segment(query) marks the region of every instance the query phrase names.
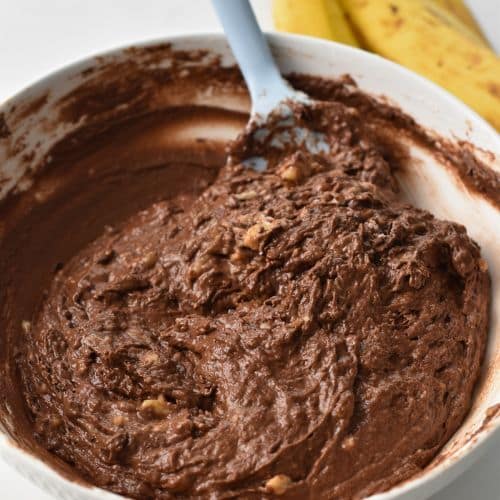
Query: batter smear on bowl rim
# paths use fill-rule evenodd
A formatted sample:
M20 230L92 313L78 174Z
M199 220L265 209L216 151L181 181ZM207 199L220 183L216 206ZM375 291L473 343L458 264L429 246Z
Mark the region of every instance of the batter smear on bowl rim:
M99 486L135 498L358 498L385 490L422 470L458 428L469 407L484 348L488 322L489 278L478 248L463 228L401 202L391 160L357 109L338 102L304 112L297 109L298 119L326 134L331 153L319 156L303 151L275 154L268 148L269 168L260 173L242 166L237 159L249 144L233 143L233 163L221 168L214 180L192 168L189 181L200 174L199 190L185 191L154 204L110 228L59 268L33 322L26 325L19 361L24 393L38 442L77 470L82 477Z

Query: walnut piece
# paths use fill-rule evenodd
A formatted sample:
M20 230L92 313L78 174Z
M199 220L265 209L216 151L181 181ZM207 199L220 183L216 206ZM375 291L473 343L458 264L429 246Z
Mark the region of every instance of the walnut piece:
M265 487L266 492L271 493L277 495L281 495L285 493L287 489L291 486L292 480L287 475L279 474L274 476L266 482Z
M145 363L147 366L152 365L158 362L159 358L158 354L154 352L150 351L149 351L142 355L141 357L141 361Z
M255 224L248 229L243 237L243 246L244 246L256 251L259 250L261 238L265 232L264 227L260 224Z
M298 182L301 176L301 173L298 167L293 165L284 169L281 173L281 178L286 181L291 182Z
M30 332L31 328L31 322L26 320L24 320L21 322L21 326L23 330L26 334Z
M230 256L230 261L234 264L240 263L245 261L247 258L247 256L242 248L237 248Z
M298 183L302 181L313 173L322 170L321 165L313 158L300 151L298 151L287 157L281 162L278 168L278 173L285 182Z
M115 415L114 417L113 415L112 421L114 425L121 426L125 424L126 420L126 419L124 416L120 415Z
M147 270L153 268L156 263L158 259L156 252L151 251L153 252L148 252L141 260L140 262L142 269Z
M189 268L188 273L190 279L195 280L197 279L211 268L211 259L209 255L200 255L195 258Z
M167 416L170 412L169 405L161 395L156 399L148 399L144 400L141 404L141 410L147 411L152 413L156 417L163 417Z
M60 417L56 415L57 416L51 416L48 421L51 428L56 429L62 426L63 425L63 421Z
M255 224L250 227L243 236L242 245L255 251L257 251L260 249L261 245L267 238L271 232L280 226L279 222L272 219L267 218L263 218L261 222Z
M348 451L354 448L355 444L355 441L353 436L349 436L345 438L342 443L341 446L342 449Z
M240 193L235 194L234 196L237 200L242 201L250 200L256 198L258 194L255 190L248 190Z

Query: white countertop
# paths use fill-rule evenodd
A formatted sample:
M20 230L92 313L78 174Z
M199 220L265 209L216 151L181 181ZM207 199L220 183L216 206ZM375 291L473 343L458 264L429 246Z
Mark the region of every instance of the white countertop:
M51 71L82 58L108 49L142 40L158 38L176 33L220 30L208 0L34 0L0 0L0 102ZM492 449L471 468L451 485L436 495L432 500L500 500L500 449ZM50 500L50 496L44 493L0 460L0 500ZM500 0L468 0L495 48L500 54ZM266 29L272 29L269 0L252 0L261 24ZM20 57L25 61L19 65Z

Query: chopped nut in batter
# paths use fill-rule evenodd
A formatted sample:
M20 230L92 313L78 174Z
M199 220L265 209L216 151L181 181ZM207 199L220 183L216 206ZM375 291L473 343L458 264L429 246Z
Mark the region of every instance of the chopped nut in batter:
M164 417L168 415L171 411L168 404L162 396L160 396L156 399L148 399L143 401L140 406L141 410L150 411L154 416L159 417Z
M274 494L279 496L284 494L291 485L292 481L288 476L283 474L280 474L273 477L266 482L265 488L268 493Z

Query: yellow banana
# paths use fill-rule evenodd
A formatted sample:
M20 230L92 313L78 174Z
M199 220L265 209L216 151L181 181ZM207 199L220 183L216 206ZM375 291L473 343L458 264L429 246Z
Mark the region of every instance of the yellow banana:
M480 37L483 42L490 47L490 44L483 32L476 19L463 0L434 0L434 3L446 10L453 15Z
M275 26L277 30L300 34L309 35L336 41L353 46L359 46L355 36L344 16L344 13L336 0L273 0L273 15Z
M452 92L479 113L500 131L500 59L492 50L479 45L447 23L436 13L436 4L430 0L340 0L340 1L362 42L367 48L399 63L427 77Z
M453 12L446 7L451 0L430 0L427 4L427 8L432 11L435 17L440 19L444 23L448 25L466 37L471 41L476 43L484 47L490 47L484 36L477 33L475 29L472 29L459 17Z

